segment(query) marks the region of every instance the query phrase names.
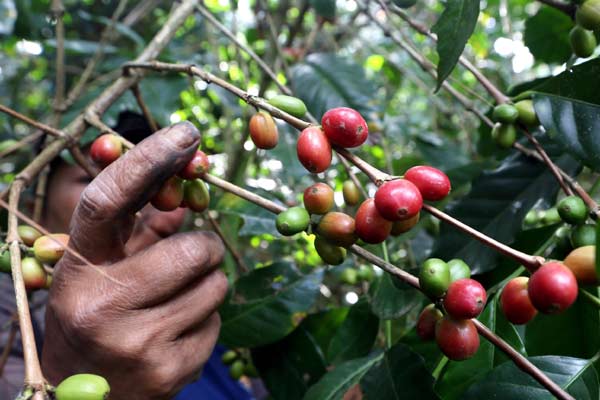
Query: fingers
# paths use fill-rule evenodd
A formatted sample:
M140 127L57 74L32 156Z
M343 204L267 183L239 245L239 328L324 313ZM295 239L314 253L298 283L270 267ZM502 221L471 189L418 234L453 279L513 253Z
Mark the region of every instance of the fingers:
M159 242L129 257L114 265L111 271L114 277L127 286L134 290L135 295L127 298L129 308L134 309L148 308L168 301L180 292L217 267L223 259L224 249L221 241L216 234L209 232L188 232L174 235Z
M196 327L178 340L180 356L184 361L187 366L188 371L196 376L209 358L216 344L218 338L221 325L220 317L218 313L213 313L212 315Z
M71 245L91 262L99 264L116 261L124 256L124 246L131 233L135 213L156 193L163 182L181 169L192 157L199 144L200 134L191 123L180 123L157 132L143 141L100 173L84 191L74 213L71 226Z
M211 315L215 313L226 297L228 286L228 282L224 273L217 269L202 277L188 286L174 297L152 309L152 313L155 313L157 319L164 321L164 326L172 331L171 336L175 338L181 337L191 330L195 328Z

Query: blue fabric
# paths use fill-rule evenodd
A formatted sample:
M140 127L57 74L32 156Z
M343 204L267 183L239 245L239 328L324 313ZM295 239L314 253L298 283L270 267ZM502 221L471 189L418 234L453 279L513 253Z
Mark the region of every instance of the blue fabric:
M229 374L229 367L225 365L221 362L221 356L227 349L220 345L217 345L214 350L208 362L204 367L203 372L200 379L188 385L177 395L176 400L249 400L253 399L250 393L237 381L232 379Z

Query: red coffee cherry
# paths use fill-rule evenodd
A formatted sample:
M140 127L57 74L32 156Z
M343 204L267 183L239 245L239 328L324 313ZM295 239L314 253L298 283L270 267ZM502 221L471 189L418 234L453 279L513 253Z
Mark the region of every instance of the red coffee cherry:
M317 226L316 232L325 238L332 244L342 247L350 247L356 242L357 238L355 231L355 220L350 216L346 214L338 212L329 212L322 217Z
M375 204L378 210L383 217L391 221L406 220L411 218L418 214L422 208L423 200L418 188L410 181L403 179L398 179L384 183L378 190L375 195Z
M331 145L324 133L319 127L310 127L303 130L300 135L297 144L297 155L299 160L306 169L312 173L319 173L324 171L330 166L332 158L332 152Z
M47 278L46 273L41 263L36 259L32 257L26 257L21 260L21 265L23 277L26 289L31 290L40 289L46 287Z
M271 149L277 146L279 136L277 126L272 116L268 113L262 111L255 114L250 120L249 125L250 137L258 149Z
M151 200L151 204L157 209L161 211L170 211L174 210L180 206L182 202L184 194L183 180L176 176L173 176L166 181L155 196Z
M360 239L367 243L372 244L380 243L386 240L390 233L392 228L392 222L382 217L375 206L375 202L372 198L364 201L357 211L355 218L355 227L356 233Z
M328 111L323 115L321 123L325 134L333 144L343 147L355 147L359 146L365 142L368 136L368 129L367 124L363 117L357 111L350 108L341 107L332 109Z
M430 304L424 308L420 314L417 322L416 329L418 336L423 340L429 341L435 339L435 330L437 322L443 318L443 315L440 310L436 308L434 304Z
M529 278L525 277L518 277L509 281L502 290L500 301L501 308L508 321L514 324L525 324L535 317L537 312L530 300L528 292L528 286Z
M542 313L551 314L559 313L565 310L575 302L578 294L578 285L573 272L560 262L548 262L533 273L529 281L528 288L528 293L532 303L535 308Z
M451 189L451 184L449 179L445 173L435 168L428 166L417 166L410 168L405 174L403 178L413 183L419 190L424 200L435 201L441 200L447 196Z
M201 177L208 172L210 164L208 157L203 151L198 150L194 155L192 159L177 175L184 179L191 180L196 179Z
M303 200L305 208L310 214L324 214L330 211L334 205L334 191L328 184L318 182L308 187L304 192Z
M459 279L451 283L444 298L444 308L449 315L456 319L469 319L477 317L481 313L485 306L487 299L487 295L484 287L478 282L472 279Z
M121 156L123 153L123 148L121 139L115 135L111 134L104 134L97 138L92 144L90 151L90 157L96 164L102 168L106 167Z
M403 233L407 232L413 228L419 221L420 213L418 213L411 218L406 220L398 221L393 222L391 233L392 236L398 236Z
M437 323L435 335L436 341L441 350L449 359L458 361L467 359L471 357L477 352L480 343L478 333L474 324L471 319L461 320L457 320L453 319L449 316L445 316Z

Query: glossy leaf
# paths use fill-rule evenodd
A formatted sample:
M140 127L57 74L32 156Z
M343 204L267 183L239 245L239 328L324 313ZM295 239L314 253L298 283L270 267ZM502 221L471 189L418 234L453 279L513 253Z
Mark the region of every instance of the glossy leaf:
M314 385L308 390L304 397L304 400L341 400L348 389L359 382L359 381L375 363L383 358L383 354L378 354L345 362L337 366L325 375Z
M303 322L296 330L282 340L272 344L252 349L252 358L254 363L259 371L262 380L272 396L276 398L293 400L302 398L308 387L317 382L320 377L326 373L326 361L314 337L306 328Z
M372 81L366 78L363 67L347 58L328 53L316 53L307 57L304 62L293 67L291 77L292 85L296 95L303 100L312 114L319 119L327 110L337 107L351 107L360 112L368 122L369 114L378 110L373 104L376 89Z
M569 32L573 26L573 22L569 16L562 12L552 7L541 7L535 15L527 19L525 23L524 42L538 62L557 63L563 63L569 59L572 53L569 41Z
M332 339L329 345L327 356L330 363L335 364L345 361L364 356L370 351L375 341L378 332L379 324L379 320L371 311L368 302L363 299L351 307L343 323L339 328L336 334Z
M276 237L282 236L277 231L275 225L276 215L268 211L263 208L243 200L232 195L227 196L223 196L217 206L220 213L229 216L236 216L242 219L243 224L238 234L242 237L246 236L259 235L268 233Z
M600 171L600 138L597 134L600 130L600 106L573 100L556 96L536 94L534 98L535 108L541 123L551 138L561 145L563 149L575 158L596 171Z
M381 360L371 368L360 381L361 387L367 399L383 399L387 400L414 399L425 400L438 398L433 389L434 379L426 368L423 359L403 344L397 344L386 352Z
M486 171L473 182L470 193L459 201L450 205L446 210L450 215L500 241L507 244L513 243L515 236L521 229L522 220L529 209L540 200L547 201L554 199L558 189L553 176L544 164L513 151L499 167L491 171ZM472 238L458 231L453 227L443 223L433 252L435 256L443 259L462 258L471 266L473 274L478 274L495 268L500 255ZM559 147L550 145L546 139L541 142L547 152L562 169L571 174L579 170L579 164L567 155L562 155Z
M392 280L393 278L388 274L383 274L379 280L379 282L371 300L371 307L373 312L381 319L394 319L399 318L409 312L422 303L423 297L417 290L403 283L397 287Z
M556 95L562 97L600 105L600 92L595 85L589 83L596 81L600 73L600 59L596 58L570 68L554 77L547 79L532 89L537 92Z
M450 74L455 66L475 28L478 19L480 3L479 0L448 0L444 11L432 29L438 36L437 47L438 56L439 54L437 89L441 88L441 85Z
M220 340L229 347L253 347L274 342L282 338L295 329L312 306L319 292L319 287L323 275L322 271L316 271L307 275L302 275L291 263L279 262L266 267L254 270L237 281L220 311L222 324Z
M502 393L502 400L538 400L551 398L549 392L530 376L522 371L509 360L489 373L482 379L471 387L464 395L464 400L478 400L497 397L498 393ZM544 357L531 357L530 361L539 368L551 379L565 389L578 400L598 399L599 393L597 374L590 360L565 357L548 356Z

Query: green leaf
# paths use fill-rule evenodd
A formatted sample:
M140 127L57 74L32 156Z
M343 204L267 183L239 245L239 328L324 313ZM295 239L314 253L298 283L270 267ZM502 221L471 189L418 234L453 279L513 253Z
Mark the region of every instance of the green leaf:
M450 205L446 211L452 216L472 227L506 244L513 243L515 236L521 229L522 220L529 209L540 200L551 201L555 198L558 188L554 177L544 164L513 151L496 170L483 172L479 178L474 181L470 193L459 201ZM440 234L436 241L433 255L443 259L462 258L471 266L473 274L477 274L494 269L500 255L469 236L458 231L452 226L442 223ZM562 151L555 145L551 145L548 140L540 137L542 144L548 153L561 168L571 175L578 170L580 165L568 155L562 155Z
M363 376L374 364L383 358L383 354L379 354L349 361L339 365L325 375L314 385L310 388L304 397L304 400L340 400L350 387L358 383Z
M243 222L242 227L238 233L240 237L259 235L266 233L270 234L276 237L281 237L276 228L275 223L276 215L252 203L240 199L236 197L224 196L217 205L219 212L225 215L233 216L237 216L241 218Z
M537 61L541 62L562 64L568 60L572 53L569 41L569 33L574 24L571 18L564 13L554 8L548 7L541 7L535 15L527 19L525 23L524 39L524 43L529 49Z
M364 356L370 351L375 341L378 332L379 324L378 318L371 312L369 304L365 299L361 299L359 302L352 306L346 318L335 335L330 342L327 355L329 362L333 364L338 364L345 361Z
M316 13L322 17L327 19L331 19L335 18L336 12L336 0L310 0L310 5L315 9Z
M591 60L568 69L554 77L546 80L542 83L534 88L533 90L541 93L552 94L563 97L590 103L600 105L600 92L592 82L596 82L600 73L600 59L595 58Z
M402 344L398 344L385 352L384 357L365 374L360 383L366 398L387 400L396 399L417 399L421 400L438 399L433 389L434 379L426 368L422 357L410 350L410 348Z
M315 53L307 57L304 62L292 67L291 80L295 94L304 101L311 113L318 119L329 109L337 107L351 107L360 112L367 121L369 121L369 115L379 109L374 104L376 88L372 81L366 78L365 72L362 66L347 58L328 53Z
M392 281L392 277L387 273L382 275L371 300L371 309L380 319L396 319L401 317L422 303L423 297L418 291L406 284L402 283L397 287Z
M284 337L295 329L316 300L323 275L321 270L303 276L292 264L285 262L278 262L266 267L254 270L236 282L225 303L220 310L222 323L220 340L228 347L254 347L274 342Z
M482 379L471 387L464 395L464 400L479 400L489 398L497 398L500 392L503 400L545 400L551 398L551 394L529 375L518 368L512 361L504 363L489 373ZM565 389L578 400L597 399L599 395L597 374L593 366L592 360L587 360L567 357L548 356L544 357L530 357L530 361L539 368L551 379Z
M575 158L596 171L600 171L600 137L596 134L600 129L600 106L551 95L535 94L534 99L534 105L539 119L550 137L561 145L563 149Z
M479 13L480 0L448 0L444 11L432 29L438 36L437 46L437 50L439 57L437 87L438 91L442 84L452 71L462 53L467 42L474 30L476 25Z
M544 355L560 355L583 358L587 358L593 356L600 346L600 336L591 333L600 331L600 318L597 307L580 296L575 303L565 311L556 315L546 315L539 313L531 322L526 325L525 336L525 342L528 353L533 356Z
M259 371L262 380L272 396L277 399L301 399L308 388L327 372L325 359L313 335L306 329L304 321L296 330L282 340L272 344L252 349L252 358L254 363Z
M342 325L349 311L349 307L341 307L339 308L335 308L310 315L302 322L302 326L309 332L318 344L322 352L326 354L329 344L341 325Z

